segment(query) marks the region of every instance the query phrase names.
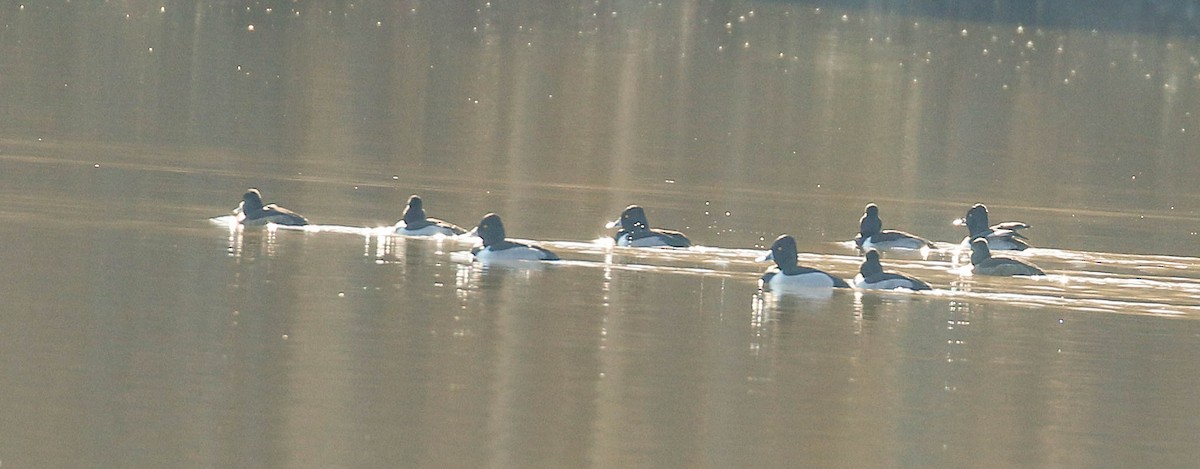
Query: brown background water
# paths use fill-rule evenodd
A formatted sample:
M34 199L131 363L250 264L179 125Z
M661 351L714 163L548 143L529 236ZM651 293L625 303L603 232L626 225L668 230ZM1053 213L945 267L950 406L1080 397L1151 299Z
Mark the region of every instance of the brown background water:
M148 2L0 2L0 427L0 463L7 467L351 466L516 467L577 466L1187 466L1198 458L1200 324L1196 146L1200 125L1200 49L1187 3L1135 2L1109 6L954 2L945 10L875 2L837 6L819 2L492 2L264 3ZM760 248L785 231L799 238L803 262L852 277L860 260L847 245L865 203L880 203L885 223L944 242L931 256L891 255L884 262L935 284L934 294L840 292L825 299L757 293ZM382 237L352 228L391 225L410 193L422 194L432 215L470 226L489 210L502 214L512 236L543 241L568 261L540 268L490 268L463 261L468 244ZM989 204L994 218L1030 221L1035 249L1023 256L1052 272L1048 280L980 279L958 274L952 247L965 233L949 223L977 201ZM653 224L685 230L703 248L686 252L611 250L590 241L630 202L646 206ZM328 228L321 232L230 230L208 219L226 214L250 186Z

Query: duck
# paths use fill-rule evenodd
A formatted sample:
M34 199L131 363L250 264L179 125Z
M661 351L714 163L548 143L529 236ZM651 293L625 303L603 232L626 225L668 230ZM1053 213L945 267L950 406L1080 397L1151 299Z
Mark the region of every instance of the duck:
M878 250L871 249L866 251L859 273L854 280L855 286L862 289L893 290L901 288L915 291L926 290L931 290L930 284L903 274L883 271L880 261L880 254Z
M436 218L428 217L423 209L423 200L417 195L411 195L408 200L401 221L396 224L394 232L399 235L414 236L433 236L437 235L454 236L465 234L466 230L456 225Z
M995 257L990 254L989 242L984 236L971 241L971 254L972 272L976 274L994 276L1029 276L1046 275L1043 270L1029 262L1007 257Z
M279 225L296 226L301 226L309 224L308 220L300 214L274 204L264 205L260 191L255 188L250 188L244 194L241 202L238 207L234 209L233 213L239 223L246 226L262 226L271 223Z
M631 247L689 247L692 243L684 234L678 231L658 228L650 228L643 208L637 205L630 205L622 213L618 220L608 223L606 227L611 228L618 225L622 226L613 237L618 246Z
M1017 221L999 223L989 226L988 208L983 203L977 203L968 210L965 217L954 222L957 224L966 225L969 235L961 243L969 246L974 240L982 237L988 240L989 248L995 250L1015 250L1019 251L1027 249L1031 246L1024 240L1028 239L1017 231L1030 228L1029 224Z
M857 246L864 251L872 249L906 249L919 250L925 248L934 249L935 245L927 239L902 231L882 229L882 222L878 214L878 208L876 204L870 203L865 206L863 215L860 219L860 232L854 239Z
M504 226L500 216L494 213L488 213L481 220L474 231L482 239L483 245L472 249L471 253L481 262L521 261L541 261L560 260L556 254L539 246L516 242L507 240Z
M774 240L769 253L759 260L773 260L776 265L768 269L760 279L760 289L777 291L791 288L850 288L849 284L842 279L826 272L814 268L798 265L796 241L791 235L783 234Z

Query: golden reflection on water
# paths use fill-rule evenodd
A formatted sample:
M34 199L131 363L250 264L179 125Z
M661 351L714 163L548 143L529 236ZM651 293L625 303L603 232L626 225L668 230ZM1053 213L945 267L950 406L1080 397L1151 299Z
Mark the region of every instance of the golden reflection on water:
M960 14L877 5L855 8L817 3L452 3L234 5L149 2L0 5L0 180L0 254L12 268L0 272L6 309L0 319L0 461L19 466L658 466L853 466L1183 466L1196 459L1197 307L1196 119L1200 119L1200 44L1171 20L1174 3L1125 3L1120 15L1073 3L1041 6L1036 21L1011 19L1021 11L962 6ZM758 292L763 243L786 231L800 239L803 261L851 278L862 258L847 245L864 202L886 204L890 222L940 241L938 251L887 256L887 264L939 286L934 292ZM466 239L406 239L387 232L412 192L438 198L439 216L462 223L499 211L513 230L563 253L563 263L517 267L472 264ZM977 201L1029 219L1037 248L1022 254L1053 272L1044 280L971 277L953 243L964 234L947 222ZM246 186L270 187L320 224L298 230L205 223ZM685 230L700 246L683 251L615 248L603 223L631 202L652 207L656 224Z

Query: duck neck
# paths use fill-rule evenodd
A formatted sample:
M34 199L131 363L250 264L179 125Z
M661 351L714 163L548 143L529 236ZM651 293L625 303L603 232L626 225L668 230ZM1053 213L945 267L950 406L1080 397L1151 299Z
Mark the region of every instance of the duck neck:
M860 234L864 237L869 237L878 234L882 228L881 220L877 217L873 217L869 215L864 215L860 220Z
M864 277L869 277L883 273L882 266L878 260L865 260L860 267L860 274Z
M972 265L977 265L987 260L991 257L990 252L986 247L980 247L972 250L971 259Z
M773 257L777 267L781 272L785 273L794 272L797 268L797 253L795 250L785 249L780 249L773 253Z
M426 221L426 215L422 208L409 206L407 206L403 214L403 219L405 223L410 225L420 223Z
M264 206L261 200L252 197L248 197L243 200L242 209L243 213L250 214L254 214L258 213L262 211Z

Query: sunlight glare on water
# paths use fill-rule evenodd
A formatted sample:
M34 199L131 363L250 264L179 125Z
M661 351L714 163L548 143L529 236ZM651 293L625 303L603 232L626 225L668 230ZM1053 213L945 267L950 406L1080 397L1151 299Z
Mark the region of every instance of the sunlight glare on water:
M1199 457L1200 262L1196 148L1200 148L1200 45L1191 1L960 4L814 1L763 2L413 2L234 6L222 1L0 4L0 256L9 268L0 270L0 465L16 467L582 467L947 467L1187 467ZM934 241L934 249L884 251L881 267L929 282L933 291L759 290L772 240L787 233L798 242L798 263L851 280L864 260L853 239L867 203L878 204L883 228L909 231ZM420 194L427 214L471 230L489 212L501 214L510 240L537 244L563 258L549 263L478 263L470 251L483 243L475 234L426 238L399 235L395 229L410 195ZM987 203L993 223L1022 220L1032 249L992 252L1037 264L1046 277L993 277L972 273L963 215L975 203ZM683 231L691 248L618 247L614 217L632 203L644 207L650 226ZM312 220L311 226L242 227L230 210L248 187Z

